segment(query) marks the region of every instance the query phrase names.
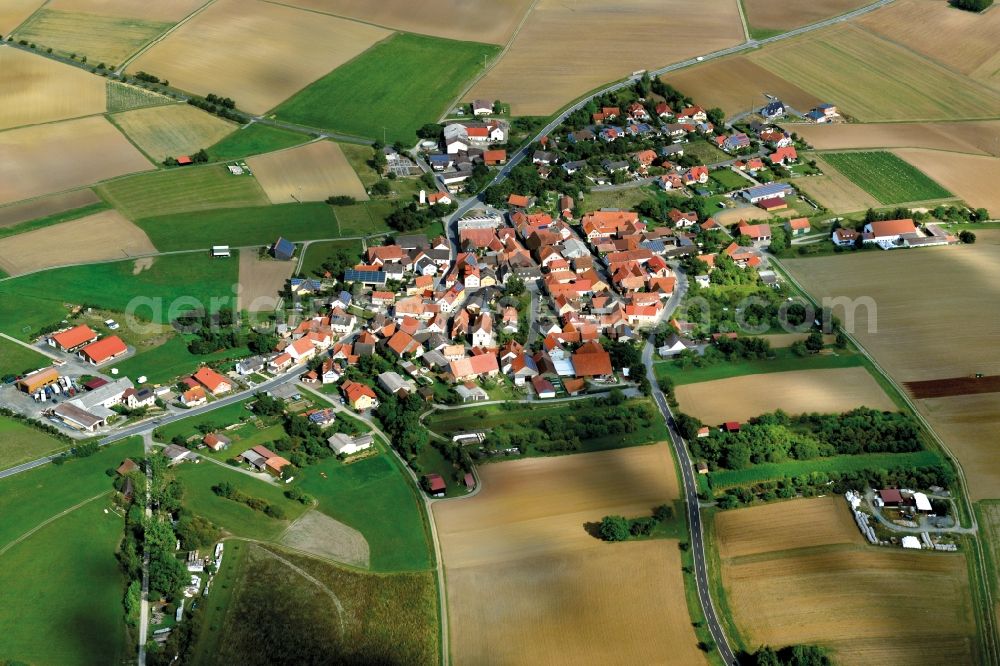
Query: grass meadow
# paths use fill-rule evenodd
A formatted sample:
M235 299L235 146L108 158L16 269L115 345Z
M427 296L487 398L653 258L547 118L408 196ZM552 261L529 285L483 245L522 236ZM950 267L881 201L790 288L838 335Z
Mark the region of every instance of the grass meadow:
M33 351L6 339L0 338L0 376L11 374L21 374L47 366L51 363L49 358L37 352Z
M471 42L461 42L413 34L399 33L377 44L312 84L275 109L277 116L286 120L361 136L395 141L412 142L416 140L415 131L425 123L435 122L461 90L467 81L483 67L484 59L494 56L500 49L495 46Z
M887 205L910 202L953 197L954 195L917 169L893 154L885 151L857 151L859 152L826 153L822 155L823 159L864 190L873 196L881 203Z
M201 363L241 358L250 355L249 349L245 347L224 350L204 355L194 355L187 350L187 340L181 335L174 335L164 343L138 353L111 367L118 369L120 375L135 379L140 376L146 376L148 382L155 384L167 383L179 376L194 372Z
M240 421L242 417L252 416L245 406L253 399L248 399L240 402L230 404L218 409L167 424L156 429L155 434L158 440L167 442L176 436L181 436L186 438L198 433L200 425L208 424L215 428L222 428Z
M789 348L773 349L774 358L761 360L746 360L735 362L722 362L702 367L678 368L671 359L657 362L653 368L658 379L670 378L676 386L747 375L803 370L847 368L864 365L863 357L859 354L840 350L836 355L814 355L803 357L796 356Z
M0 469L5 469L55 452L68 447L69 445L43 432L12 418L0 416Z
M280 128L254 123L237 130L205 150L211 159L220 161L244 158L248 156L270 152L302 144L309 140L308 136Z
M155 246L161 251L208 249L213 245L226 244L233 246L264 245L271 244L280 236L296 241L318 238L334 238L340 235L336 220L330 206L321 202L306 202L239 208L228 208L141 218L135 223L145 231Z
M341 241L328 241L309 243L302 266L301 273L306 276L315 276L324 262L338 249L343 249L360 259L362 248L361 240L343 240Z

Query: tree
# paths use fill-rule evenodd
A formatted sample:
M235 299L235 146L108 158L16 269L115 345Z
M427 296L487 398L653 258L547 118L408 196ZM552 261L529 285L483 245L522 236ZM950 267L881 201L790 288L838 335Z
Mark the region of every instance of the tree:
M442 126L436 123L428 123L420 127L416 132L417 136L422 139L436 140L440 138L442 131Z
M823 349L824 341L822 333L817 330L812 330L805 341L805 348L814 353Z
M628 539L630 535L630 530L629 521L621 516L607 516L602 519L599 528L599 533L601 538L606 541L623 541Z
M371 186L370 192L375 195L384 196L389 194L391 190L391 186L388 180L380 179Z
M962 243L969 244L974 244L976 241L976 237L975 233L967 230L962 230L959 235L959 239Z
M991 6L994 0L951 0L951 4L957 8L975 12L981 12Z
M717 107L706 110L706 115L709 122L710 122L717 128L723 127L725 120L725 115L722 109Z

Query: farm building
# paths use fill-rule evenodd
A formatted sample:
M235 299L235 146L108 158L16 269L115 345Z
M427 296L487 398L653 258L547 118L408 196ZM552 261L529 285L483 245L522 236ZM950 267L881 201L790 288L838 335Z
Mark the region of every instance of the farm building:
M171 465L174 465L180 463L189 458L192 457L192 452L184 447L173 444L169 444L164 448L163 453Z
M226 245L217 245L212 247L211 252L211 256L215 258L227 258L231 256L230 246Z
M793 236L797 236L807 234L811 229L811 228L808 218L795 218L788 221L785 225L786 230Z
M295 250L294 244L286 239L279 237L272 247L271 251L274 258L283 261L291 260L294 254Z
M915 507L918 512L927 513L933 512L933 507L926 493L916 492L912 496L912 500Z
M907 549L921 549L921 545L920 541L917 536L908 535L901 538L901 544L902 548Z
M58 381L59 377L58 371L53 367L38 370L22 377L17 381L16 386L25 393L33 393L50 385Z
M231 443L228 437L215 433L209 433L203 438L203 442L207 447L213 451L219 451L226 448Z
M327 440L330 447L336 455L351 455L367 449L371 448L374 442L373 438L370 434L366 434L354 437L341 433L336 433Z
M876 492L884 506L891 507L903 506L904 502L902 495L898 489L882 489Z
M130 458L126 458L118 468L116 468L116 473L121 476L124 476L129 473L140 469L137 463Z
M92 432L105 424L105 418L90 413L70 403L63 403L56 406L53 411L53 415L60 419L66 425L74 429Z
M746 223L745 221L741 221L736 232L740 235L747 235L752 241L757 242L770 241L772 234L770 226L766 224L751 225Z
M87 345L80 350L78 355L82 359L94 365L100 365L128 353L128 346L117 336L109 336Z
M877 244L884 249L890 249L897 246L904 238L917 236L917 230L912 219L891 220L870 222L865 225L862 239L864 243L872 243Z
M750 203L754 204L768 199L779 198L784 198L794 191L792 187L783 183L770 183L749 188L741 192L742 197Z
M428 491L433 496L444 496L446 489L446 484L443 478L437 474L428 474L423 477L424 484Z
M777 210L782 210L788 207L788 205L784 198L774 197L757 201L756 205L763 210L769 212Z
M463 403L485 401L490 399L486 391L472 382L468 381L455 387L456 392L462 400Z
M48 344L61 350L67 352L73 352L86 345L96 341L99 335L87 325L79 325L51 335L48 339Z
M540 376L536 376L531 379L531 383L539 399L547 399L556 397L556 390L554 385L548 380Z

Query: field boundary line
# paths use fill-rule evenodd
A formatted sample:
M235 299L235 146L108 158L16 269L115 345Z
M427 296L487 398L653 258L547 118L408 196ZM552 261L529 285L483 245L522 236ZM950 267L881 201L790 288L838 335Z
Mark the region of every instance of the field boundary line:
M55 354L31 345L23 341L17 339L5 333L0 332L0 338L2 338L43 355L53 360L63 360Z
M99 498L107 495L109 491L105 491L66 509L52 516L7 544L0 548L0 556L4 555L7 551L30 537L43 528L62 517L90 503Z
M127 66L140 57L149 50L206 9L215 3L215 0L209 0L201 6L197 8L166 31L145 45L129 57L122 63L118 67L114 72L115 76L120 76Z
M300 567L289 561L277 553L265 547L255 544L259 549L263 551L269 556L283 564L327 594L334 603L338 611L338 616L341 632L342 639L346 632L346 628L344 616L345 612L343 605L339 598L331 589Z

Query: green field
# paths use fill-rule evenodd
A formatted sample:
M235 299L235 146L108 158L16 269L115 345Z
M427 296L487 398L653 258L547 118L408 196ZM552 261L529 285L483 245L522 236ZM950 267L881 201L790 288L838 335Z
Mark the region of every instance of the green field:
M119 663L125 652L125 630L122 603L124 581L114 553L122 536L123 522L118 514L106 511L107 501L99 500L87 504L52 522L0 555L0 583L7 603L0 604L0 625L3 629L2 654L13 663L79 665ZM99 472L99 483L110 492L111 479Z
M214 428L221 428L235 423L246 417L252 417L251 412L245 408L252 399L248 399L177 421L168 424L158 428L153 432L159 441L168 442L175 436L189 437L199 432L199 425L209 424Z
M373 157L373 150L371 146L365 145L346 143L342 142L338 144L347 159L363 184L366 189L380 179L380 175L367 163Z
M349 664L394 664L431 665L439 663L437 590L432 572L383 575L360 572L272 547L243 543L237 562L238 570L226 575L231 588L223 601L209 612L201 644L196 646L194 664L340 663Z
M0 377L10 374L18 375L51 365L51 359L41 354L3 338L0 338Z
M214 245L246 246L272 244L279 235L297 241L318 238L334 238L340 234L330 205L320 202L307 202L272 205L256 207L219 209L143 218L136 222L147 234L160 251L207 249Z
M670 360L656 362L654 368L657 379L670 378L677 385L689 384L747 375L803 370L845 368L864 365L863 358L860 354L842 351L835 355L814 355L803 357L796 356L789 348L773 349L774 358L765 360L747 360L735 362L721 362L702 367L679 368Z
M748 180L737 174L728 168L718 169L710 173L710 178L720 185L724 190L729 191L745 188L751 184Z
M953 197L954 195L914 167L891 153L883 151L857 151L859 152L822 153L823 159L884 205Z
M397 140L410 144L416 140L415 130L426 123L435 122L473 76L482 70L485 57L493 57L500 47L472 42L461 42L400 32L331 72L277 107L275 111L278 117L291 121L366 137L382 139L385 125L385 139L390 143Z
M623 189L600 191L591 191L577 204L586 211L597 210L603 208L615 208L625 210L631 210L641 202L652 198L652 193L649 187L637 187Z
M37 459L62 449L68 448L69 444L61 441L50 435L12 418L0 415L0 469L5 469L28 461Z
M684 145L683 143L684 155L698 158L702 164L710 164L732 160L734 158L706 140L696 139Z
M709 475L713 489L718 490L736 486L748 485L768 480L805 475L815 472L848 472L872 469L910 468L943 464L944 460L941 455L933 451L924 450L910 453L885 453L854 455L842 455L806 460L794 460L782 463L768 463L755 465L747 469L713 472Z
M286 529L290 522L303 513L307 507L284 496L284 487L263 481L242 473L226 465L203 461L199 464L185 463L176 467L176 476L184 486L183 503L192 513L202 516L223 529L230 535L254 539L274 540ZM286 520L274 519L239 502L216 495L211 487L222 481L227 481L246 494L263 500L284 510Z
M376 200L367 202L360 202L352 205L334 207L334 212L338 225L339 235L345 237L353 237L385 233L392 231L385 222L386 217L393 212L393 206L391 202L383 200Z
M433 566L430 542L422 507L416 491L400 466L389 453L383 451L380 455L345 464L331 458L303 469L298 485L317 500L319 511L358 530L365 536L370 548L370 568L376 571L405 571L426 570Z
M64 222L73 220L105 210L110 207L102 201L79 208L23 222L7 227L0 227L0 238L19 234Z
M219 161L232 160L269 152L299 145L308 141L309 137L305 135L280 128L254 123L235 131L206 150L211 160Z
M134 437L123 442L104 447L90 457L79 459L71 459L60 465L50 464L0 480L0 549L52 517L82 502L112 490L110 480L104 473L107 468L116 468L127 457L142 457L142 443L140 438Z
M54 269L0 283L0 331L25 339L32 335L22 329L27 326L33 331L44 325L56 323L66 316L65 303L86 304L124 312L130 303L150 303L134 309L137 316L163 323L198 304L207 309L216 298L215 308L233 304L233 287L238 281L238 261L215 261L205 253L162 256L155 259L152 266L135 274L135 260Z
M300 273L306 276L315 276L321 265L338 249L345 249L360 260L362 249L361 240L344 240L342 241L328 241L311 243L307 249Z
M220 631L231 603L234 591L237 586L244 567L244 558L247 551L251 548L252 544L235 540L230 540L225 543L223 561L212 584L211 596L213 602L203 606L198 620L201 626L200 636L191 653L190 664L209 664L217 653L219 642L222 637Z
M97 187L98 194L127 217L133 220L148 217L221 208L231 208L268 205L269 201L254 177L248 175L234 176L223 165L207 165L182 167L139 174L104 183Z
M194 372L201 363L242 358L250 355L249 349L245 347L230 349L204 355L194 355L187 350L187 342L183 336L175 335L162 344L136 354L113 366L119 370L120 375L136 380L139 376L147 376L147 383L158 384L167 383L179 376Z

